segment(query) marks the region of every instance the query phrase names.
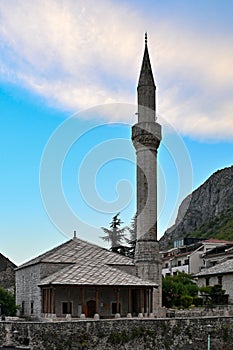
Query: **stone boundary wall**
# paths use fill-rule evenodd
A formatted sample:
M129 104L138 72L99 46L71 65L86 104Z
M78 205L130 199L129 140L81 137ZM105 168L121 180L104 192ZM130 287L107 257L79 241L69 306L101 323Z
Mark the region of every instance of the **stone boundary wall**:
M129 319L97 320L85 319L87 320L52 322L23 322L19 321L13 322L0 322L0 349L12 347L34 350L77 350L81 349L112 350L126 349L147 350L197 350L207 350L208 329L210 329L211 345L211 350L233 350L233 317L206 317L204 318L193 318L141 319L135 318Z

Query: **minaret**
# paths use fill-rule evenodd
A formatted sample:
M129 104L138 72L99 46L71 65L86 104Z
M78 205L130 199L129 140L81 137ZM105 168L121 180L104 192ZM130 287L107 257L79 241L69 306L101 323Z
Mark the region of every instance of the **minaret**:
M158 284L159 288L154 293L153 308L155 312L161 306L162 296L162 288L161 284L162 280L161 267L157 237L157 152L161 139L161 127L156 121L156 88L151 67L147 43L147 34L145 34L145 47L141 70L137 89L138 95L138 123L132 127L132 140L136 150L137 162L137 235L135 255L135 262L137 274L141 279L152 281Z

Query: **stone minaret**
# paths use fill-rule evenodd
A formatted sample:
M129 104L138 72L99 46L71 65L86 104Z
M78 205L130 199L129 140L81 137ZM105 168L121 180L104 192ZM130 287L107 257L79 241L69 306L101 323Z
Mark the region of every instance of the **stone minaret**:
M137 235L135 257L135 262L137 274L142 279L155 282L159 285L158 289L154 291L153 308L155 314L161 305L162 285L161 265L157 237L157 152L161 139L161 127L156 121L156 88L151 67L147 43L147 34L145 34L145 47L141 70L137 89L138 95L138 123L132 127L132 140L136 150L137 160Z

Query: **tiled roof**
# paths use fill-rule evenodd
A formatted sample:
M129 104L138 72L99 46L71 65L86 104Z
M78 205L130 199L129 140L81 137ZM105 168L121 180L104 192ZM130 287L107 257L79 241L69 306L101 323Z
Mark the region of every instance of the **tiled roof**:
M195 277L199 277L213 275L226 274L233 273L233 259L229 259L229 260L223 262L215 265L207 269L205 269L197 274L195 274Z
M19 269L40 263L66 263L68 266L61 265L61 269L58 271L41 280L40 285L46 285L50 284L57 285L79 285L124 286L157 286L157 284L153 282L145 281L130 273L134 265L131 259L103 248L91 243L75 238L74 238L61 245L29 261L18 268ZM126 269L130 269L127 273L124 269L124 265Z
M121 270L115 267L104 265L87 264L82 265L74 265L66 267L59 271L45 278L41 281L40 285L46 285L50 284L57 285L83 285L116 286L156 286L156 283L145 281L135 276Z
M111 252L106 249L96 245L82 240L77 238L74 238L58 246L35 258L21 265L18 269L24 268L24 267L44 262L59 263L76 263L80 265L90 260L96 264L110 264L129 265L133 265L132 261L130 258Z
M232 244L233 242L232 241L222 240L217 239L213 238L211 238L209 239L204 241L204 243L217 243Z

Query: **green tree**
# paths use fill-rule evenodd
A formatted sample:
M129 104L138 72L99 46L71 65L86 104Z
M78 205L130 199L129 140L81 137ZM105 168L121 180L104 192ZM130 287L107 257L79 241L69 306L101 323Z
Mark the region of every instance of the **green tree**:
M198 292L198 288L192 278L192 275L182 272L178 272L177 275L169 276L164 277L162 281L163 306L168 307L174 307L174 306L178 307L182 306L183 307L188 307L192 304L193 298L197 296Z
M136 213L135 215L131 221L131 225L128 227L129 237L130 238L125 237L125 240L128 245L127 250L127 256L133 259L135 254L136 242L136 224L137 220Z
M101 237L100 238L107 242L111 244L110 250L117 253L124 255L126 255L127 246L126 248L122 243L125 238L125 232L128 228L126 226L122 228L120 227L123 223L119 217L120 213L118 213L113 217L111 222L110 224L110 228L101 227L105 234L105 236Z
M200 287L199 291L204 300L205 305L216 305L227 304L228 302L228 295L225 294L225 290L222 289L222 285L221 284L217 284L213 286Z
M15 303L15 299L14 295L10 292L1 287L0 288L0 298L1 312L2 316L3 314L7 316L14 316L16 313L17 308Z

